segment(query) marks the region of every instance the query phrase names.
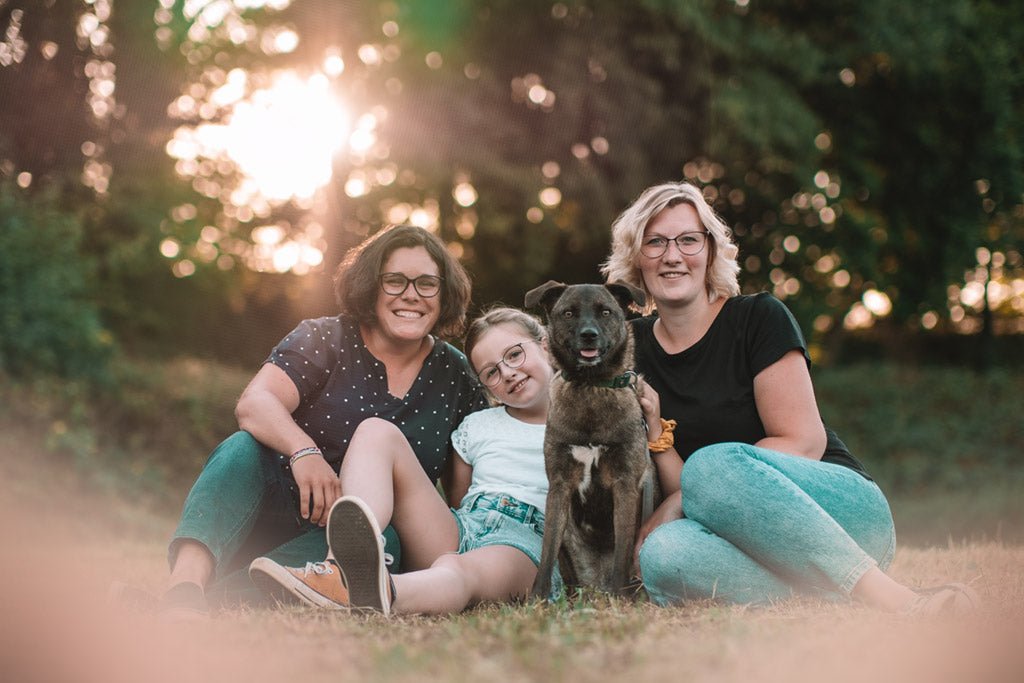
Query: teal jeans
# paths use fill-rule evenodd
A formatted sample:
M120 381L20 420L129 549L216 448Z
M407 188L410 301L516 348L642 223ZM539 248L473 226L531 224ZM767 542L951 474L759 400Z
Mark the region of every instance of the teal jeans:
M740 443L722 443L700 449L687 459L681 475L683 518L657 527L641 546L639 558L644 585L650 598L659 605L673 604L692 599L714 599L737 604L763 604L801 595L830 599L844 598L870 567L888 568L895 551L895 530L889 505L878 486L850 469L837 465L788 455Z
M324 529L300 517L298 490L284 456L262 445L246 432L240 430L224 441L214 450L186 498L179 524L169 545L168 558L172 568L181 542L188 540L199 542L210 552L215 562L214 577L206 592L211 605L222 606L263 603L264 597L248 578L248 566L255 557L266 556L286 566L304 566L306 562L324 560L328 549ZM400 560L400 550L394 529L389 527L385 532L388 552L395 556L397 567Z

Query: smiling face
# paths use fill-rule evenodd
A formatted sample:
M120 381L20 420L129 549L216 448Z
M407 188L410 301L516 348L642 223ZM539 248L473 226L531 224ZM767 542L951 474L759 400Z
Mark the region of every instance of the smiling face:
M497 383L486 386L497 400L509 408L509 412L515 416L519 413L546 414L549 384L554 372L548 360L548 355L544 344L535 340L526 330L514 323L503 323L494 326L481 335L471 351L470 361L474 370L485 375L497 372ZM522 357L518 356L517 345L521 345ZM508 367L510 360L513 365L522 362L516 367Z
M658 307L687 304L701 297L707 301L706 279L710 247L707 243L699 253L692 255L683 255L674 241L668 243L666 250L661 256L652 258L640 254L638 265L645 285ZM681 203L658 212L647 224L643 237L644 243L656 236L671 240L685 233L705 232L695 207L687 203Z
M440 314L440 293L430 298L425 298L418 293L411 281L401 294L391 296L379 288L375 308L378 332L384 337L394 342L406 342L419 341L426 337L436 324ZM388 256L381 269L381 273L401 273L410 281L422 275L440 276L440 269L424 247L398 247Z

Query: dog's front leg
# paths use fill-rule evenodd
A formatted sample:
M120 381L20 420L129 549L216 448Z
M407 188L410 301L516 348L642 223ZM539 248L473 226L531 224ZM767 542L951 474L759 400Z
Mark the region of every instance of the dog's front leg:
M632 563L633 553L638 523L638 513L639 495L635 483L624 483L620 482L613 487L614 503L614 531L615 535L612 585L608 588L610 592L620 592L626 588Z
M551 481L549 485L549 489L546 500L545 519L545 528L543 536L541 559L531 594L546 599L550 596L553 570L558 560L568 517L571 489L567 481Z

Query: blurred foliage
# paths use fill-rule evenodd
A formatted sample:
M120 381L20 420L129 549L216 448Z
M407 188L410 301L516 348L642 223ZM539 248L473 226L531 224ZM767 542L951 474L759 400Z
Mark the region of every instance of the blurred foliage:
M233 414L234 403L252 374L217 363L185 358L158 363L121 360L116 360L109 369L112 380L101 386L84 378L60 379L48 376L27 377L6 375L0 369L0 402L5 406L0 432L18 426L44 436L45 445L53 453L63 457L87 479L139 499L149 498L165 505L177 506L214 446L237 428Z
M113 348L112 336L102 327L87 285L94 271L94 264L81 253L82 231L76 217L61 210L51 198L39 197L30 202L2 182L0 186L0 283L0 369L14 375L55 374L62 376L87 376L98 381L106 379L106 364Z
M824 422L835 430L885 490L913 493L928 488L971 489L981 482L1003 481L1024 485L1024 473L1019 466L1020 446L1024 441L1024 423L1020 418L1020 396L1024 395L1024 374L1019 370L994 370L979 374L967 368L912 366L873 363L816 371L814 377L816 393Z
M983 0L919 3L879 0L812 3L801 0L490 1L345 3L328 0L111 3L105 0L8 0L0 8L0 178L28 203L53 204L76 223L75 249L92 274L78 295L125 348L156 354L191 352L254 364L298 319L333 311L330 273L347 249L386 222L422 209L472 273L477 303L521 303L522 293L542 280L595 281L608 249L610 221L647 185L684 177L698 183L738 236L745 291L772 290L793 309L815 347L843 344L844 318L872 291L888 297L892 330L921 332L924 315L935 332L981 332L983 340L1021 318L1019 291L990 311L983 296L967 303L959 289L1024 282L1024 52L1024 5ZM338 60L328 82L372 142L335 155L332 180L314 196L234 206L230 196L245 180L240 165L225 155L176 164L167 145L178 131L231 122L234 102L222 89L234 68L248 75L237 97L251 97L280 73L325 74L326 57ZM267 225L324 255L310 273L271 274L255 235ZM472 202L455 197L461 186L473 187ZM283 132L259 143L288 142Z

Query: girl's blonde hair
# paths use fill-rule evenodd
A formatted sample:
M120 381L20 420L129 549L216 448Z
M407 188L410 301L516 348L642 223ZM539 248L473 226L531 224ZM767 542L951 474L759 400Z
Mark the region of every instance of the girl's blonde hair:
M612 224L612 250L607 260L601 265L600 270L608 282L623 281L643 289L648 299L642 311L647 315L656 308L653 299L643 280L639 266L640 249L645 229L652 218L665 209L684 203L693 206L703 227L707 232L708 263L705 286L710 301L739 294L738 274L740 269L737 259L738 248L732 240L732 232L707 202L698 188L690 183L683 181L665 183L647 188Z
M498 306L484 312L469 325L464 344L464 350L466 357L470 359L472 351L485 333L493 327L503 324L512 324L516 325L531 338L540 344L544 344L546 337L545 329L539 318L531 314L515 308L503 306ZM493 405L498 404L488 388L487 394ZM473 368L475 373L478 368Z

